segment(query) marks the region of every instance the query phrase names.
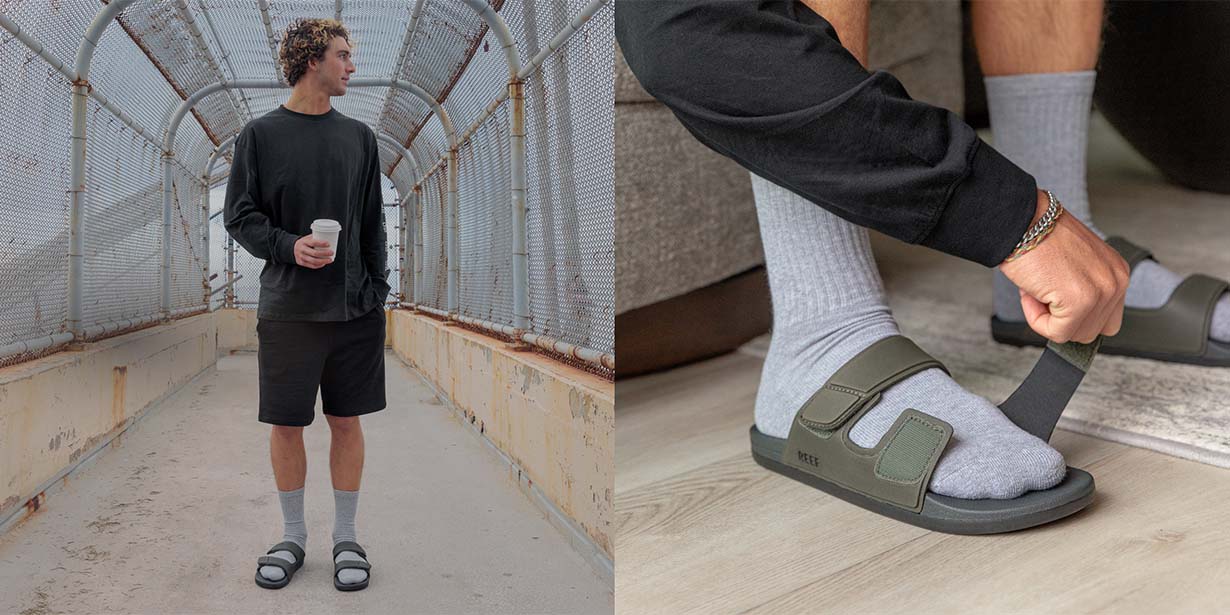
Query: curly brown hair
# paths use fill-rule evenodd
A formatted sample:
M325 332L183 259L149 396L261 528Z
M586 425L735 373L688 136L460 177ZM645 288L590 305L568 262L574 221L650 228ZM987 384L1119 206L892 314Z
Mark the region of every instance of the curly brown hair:
M341 22L333 19L315 18L298 18L289 25L282 39L279 56L286 79L292 87L307 72L309 59L321 60L332 39L339 36L350 43L349 32Z

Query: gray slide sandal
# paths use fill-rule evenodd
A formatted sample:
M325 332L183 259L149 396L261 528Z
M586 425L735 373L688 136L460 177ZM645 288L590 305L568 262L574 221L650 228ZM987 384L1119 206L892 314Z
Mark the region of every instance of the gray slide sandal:
M304 550L292 541L282 541L270 548L265 555L258 558L257 569L255 581L261 587L269 589L279 589L288 585L296 572L303 566L305 555ZM280 581L272 581L262 576L259 569L264 566L274 566L280 568L285 575ZM293 564L284 559L270 554L283 550L291 552L297 561Z
M1101 353L1207 366L1230 366L1230 344L1209 339L1213 311L1218 301L1229 286L1226 281L1201 274L1193 274L1183 280L1163 305L1157 308L1141 308L1125 307L1120 332L1114 336L1106 337L1100 348ZM1026 322L1007 321L991 316L991 332L995 341L1020 346L1044 346L1048 341L1030 328ZM1133 270L1142 261L1152 256L1148 250L1120 237L1107 237L1107 243L1117 250Z
M1093 500L1094 480L1086 471L1068 467L1065 479L1054 487L1005 500L952 498L927 491L932 473L953 431L948 423L914 409L906 409L875 447L863 448L849 440L849 430L879 399L882 391L913 374L932 367L947 369L905 336L893 336L876 342L847 362L798 411L787 439L769 437L752 426L750 432L753 457L760 465L878 514L931 530L957 534L985 534L1007 532L1043 524L1074 514ZM1096 353L1101 337L1090 344L1049 344L1028 377L999 408L1017 425L1046 441Z

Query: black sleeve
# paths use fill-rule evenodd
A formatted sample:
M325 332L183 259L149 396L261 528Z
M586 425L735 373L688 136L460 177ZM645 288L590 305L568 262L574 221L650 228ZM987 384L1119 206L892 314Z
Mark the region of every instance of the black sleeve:
M630 68L648 92L668 107L698 140L755 173L798 194L850 222L991 267L1003 261L1026 231L1036 210L1036 180L985 143L956 113L911 99L898 80L885 71L867 72L841 44L830 23L802 4L790 1L716 0L621 0L616 15L616 36Z
M235 141L232 164L224 201L224 228L243 248L256 257L276 263L295 265L294 246L299 236L272 225L270 213L261 198L259 182L255 141L250 127L245 127Z
M364 189L360 239L362 258L368 275L374 287L379 290L382 302L386 299L392 287L387 280L390 271L387 266L387 240L381 183L380 165L378 148L375 136L368 127L368 139L365 147L367 161L363 182Z

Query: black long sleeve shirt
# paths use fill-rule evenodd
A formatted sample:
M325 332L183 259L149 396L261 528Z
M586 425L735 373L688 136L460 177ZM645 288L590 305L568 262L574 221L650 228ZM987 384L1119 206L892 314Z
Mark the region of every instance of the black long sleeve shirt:
M801 3L788 0L621 0L616 15L616 36L631 70L649 93L667 106L699 141L755 173L798 194L850 222L991 267L1002 262L1025 233L1036 211L1036 180L989 146L956 113L911 99L899 81L886 71L869 72L842 46L832 25Z
M324 114L304 114L280 107L247 123L237 138L225 199L224 224L228 233L251 254L266 261L260 275L260 293L257 314L261 319L303 321L347 321L362 315L383 303L389 292L385 229L377 141L370 127L331 108ZM341 225L334 261L316 270L298 265L294 257L294 244L301 236L310 234L312 221L322 218L337 220Z

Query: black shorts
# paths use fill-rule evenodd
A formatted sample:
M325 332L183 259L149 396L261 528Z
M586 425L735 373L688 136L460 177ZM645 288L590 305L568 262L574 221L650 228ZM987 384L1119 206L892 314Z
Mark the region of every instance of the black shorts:
M276 425L305 426L312 423L318 386L324 414L344 417L368 414L386 407L384 353L386 329L384 308L380 306L357 318L342 322L280 321L258 319L259 421Z

